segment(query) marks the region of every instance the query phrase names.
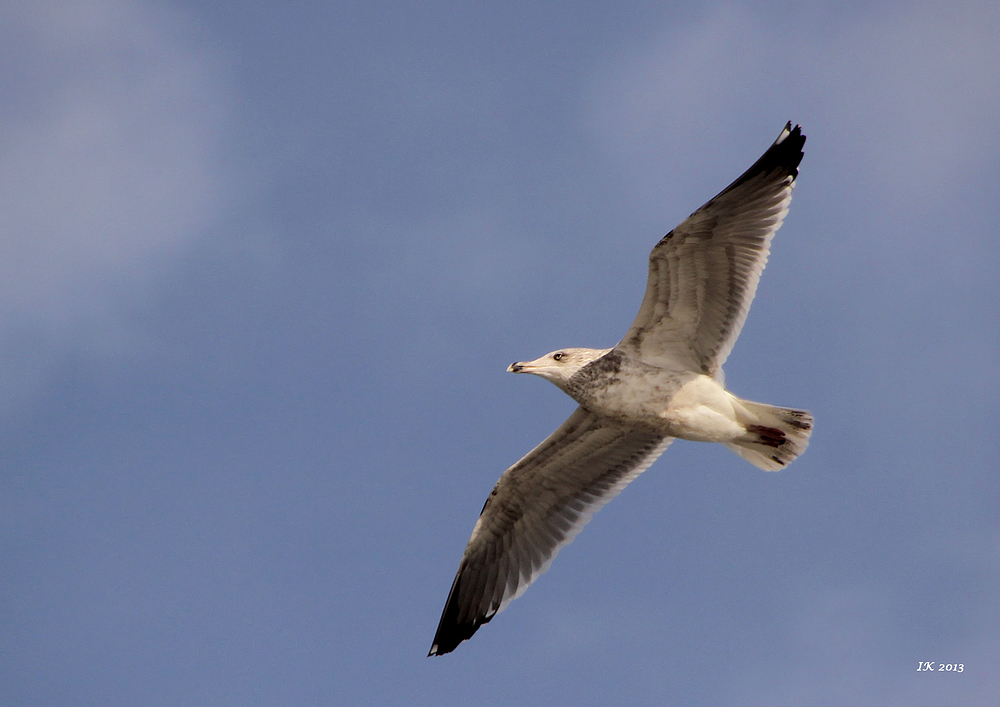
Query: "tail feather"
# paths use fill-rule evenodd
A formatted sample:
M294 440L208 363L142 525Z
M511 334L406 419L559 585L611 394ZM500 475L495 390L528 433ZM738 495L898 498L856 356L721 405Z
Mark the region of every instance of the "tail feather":
M767 471L776 471L784 468L807 448L813 425L813 416L807 411L778 407L737 398L735 405L739 422L745 426L747 434L724 445L730 450L761 469Z

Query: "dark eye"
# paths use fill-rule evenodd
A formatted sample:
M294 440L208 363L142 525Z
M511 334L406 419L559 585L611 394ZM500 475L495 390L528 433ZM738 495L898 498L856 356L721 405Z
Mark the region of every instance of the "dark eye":
M562 352L558 352L553 355L553 359L557 361L561 361L565 356L566 355Z

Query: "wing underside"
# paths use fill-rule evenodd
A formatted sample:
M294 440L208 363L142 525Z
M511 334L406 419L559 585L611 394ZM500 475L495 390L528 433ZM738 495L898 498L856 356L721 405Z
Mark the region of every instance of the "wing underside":
M570 542L601 506L610 500L659 457L673 439L613 425L580 407L549 438L503 474L487 500L467 546L446 603L429 655L440 655L451 651L526 589L547 568L560 549Z
M617 348L651 365L674 367L716 375L729 354L742 327L768 257L770 242L787 213L805 138L790 122L776 141L748 171L664 237L651 251L646 293L635 321Z

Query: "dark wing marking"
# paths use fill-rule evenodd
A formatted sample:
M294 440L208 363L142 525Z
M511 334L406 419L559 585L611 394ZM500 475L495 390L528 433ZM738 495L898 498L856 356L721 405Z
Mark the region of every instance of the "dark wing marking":
M774 143L751 168L662 239L651 251L647 287L638 315L623 340L615 348L652 365L696 371L715 376L732 349L745 320L769 252L770 241L786 216L805 141L799 126L792 128L789 122Z
M521 594L548 567L560 549L569 543L597 511L658 458L672 440L653 433L616 426L579 407L558 430L503 474L487 500L468 543L446 603L429 655L447 654Z

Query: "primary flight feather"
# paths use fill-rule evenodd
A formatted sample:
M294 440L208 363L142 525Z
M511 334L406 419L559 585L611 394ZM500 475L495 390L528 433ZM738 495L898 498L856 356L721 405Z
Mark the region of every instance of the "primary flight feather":
M788 123L775 142L749 170L664 237L650 253L647 288L637 316L622 341L610 349L561 348L534 361L513 363L508 371L538 375L554 383L581 404L562 426L502 475L487 500L469 540L450 591L429 655L447 654L526 590L596 512L661 455L674 438L720 443L763 470L781 470L806 449L814 420L807 411L776 407L740 399L725 390L722 368L742 328L768 256L771 240L787 213L805 141L800 129Z

